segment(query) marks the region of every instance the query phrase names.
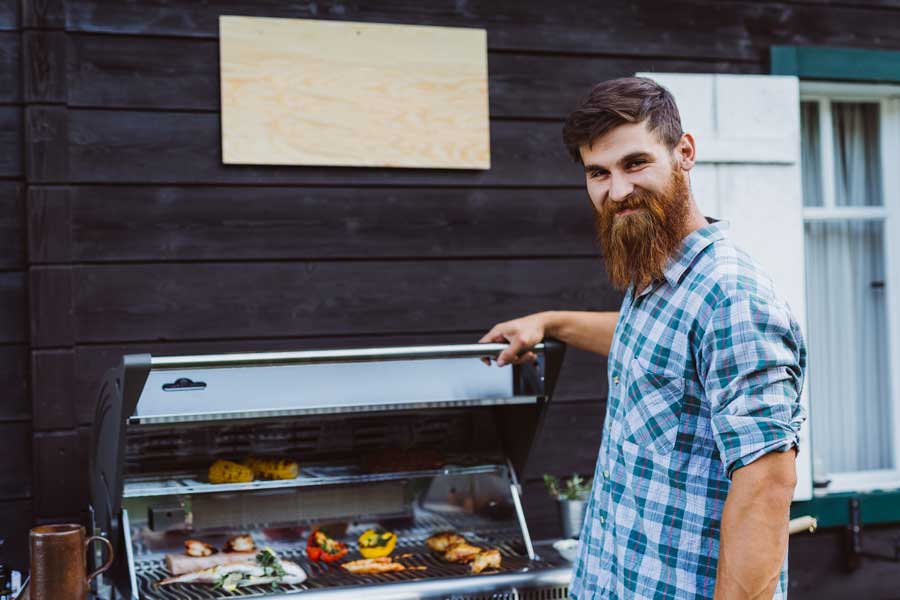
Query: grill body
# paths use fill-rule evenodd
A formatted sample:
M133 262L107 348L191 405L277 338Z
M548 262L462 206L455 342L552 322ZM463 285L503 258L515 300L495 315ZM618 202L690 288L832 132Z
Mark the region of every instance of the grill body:
M114 541L115 565L97 585L100 597L136 600L247 598L457 598L461 599L564 598L570 570L551 549L534 548L521 503L517 475L523 471L547 410L566 348L550 339L537 347L538 363L503 369L483 367L481 357L495 358L506 346L493 344L165 357L129 355L108 371L99 389L91 451L91 509L94 531ZM247 586L230 593L205 584L158 585L168 574L165 555L182 553L186 539L199 539L220 547L229 536L250 533L259 547L269 546L283 558L297 562L309 576L302 585ZM351 547L347 560L359 558L354 540L367 528L380 527L396 532L399 543L393 554L408 569L381 575L351 574L337 565L309 562L304 547L313 527L321 527ZM206 469L218 458L238 461L249 456L279 457L297 462L299 475L293 479L210 484ZM503 558L501 568L474 575L467 565L446 562L428 550L425 541L433 532L456 530L475 546L498 548Z

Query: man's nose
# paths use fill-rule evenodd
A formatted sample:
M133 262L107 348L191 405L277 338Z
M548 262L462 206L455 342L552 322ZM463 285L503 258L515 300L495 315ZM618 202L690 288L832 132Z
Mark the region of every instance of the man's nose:
M620 202L629 196L633 191L633 185L623 176L610 175L610 186L608 194L609 198L614 201Z

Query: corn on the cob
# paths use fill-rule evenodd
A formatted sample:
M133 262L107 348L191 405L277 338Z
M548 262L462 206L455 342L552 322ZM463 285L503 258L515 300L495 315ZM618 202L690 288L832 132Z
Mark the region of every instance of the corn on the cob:
M253 469L235 462L220 459L215 461L209 468L208 476L210 483L218 484L225 483L241 483L253 481Z
M298 462L285 459L266 458L249 456L243 463L251 469L257 479L282 480L295 479L298 475Z

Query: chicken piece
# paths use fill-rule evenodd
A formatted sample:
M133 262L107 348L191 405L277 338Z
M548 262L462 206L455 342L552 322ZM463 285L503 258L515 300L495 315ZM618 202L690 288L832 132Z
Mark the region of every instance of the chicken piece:
M494 548L492 549L484 550L475 556L470 565L472 574L476 574L480 573L486 569L499 569L501 565L501 555L498 549Z
M189 539L184 542L185 550L185 555L193 557L205 557L210 556L216 552L214 547L202 541L191 539Z
M432 551L443 554L451 546L461 542L465 542L465 538L457 533L444 531L446 532L440 532L429 537L425 542Z
M178 583L207 584L216 584L222 581L222 586L225 591L232 592L238 587L250 585L257 585L278 583L291 584L298 584L306 580L306 574L300 566L290 561L279 561L280 566L286 573L282 576L267 575L267 568L260 564L243 563L218 566L164 579L160 581L157 585L168 585Z
M224 552L237 553L246 553L255 552L256 548L252 537L248 534L242 534L228 539L223 549Z
M373 574L402 571L407 568L403 565L393 561L392 557L379 557L375 558L362 559L348 562L341 565L343 568L352 573L359 574Z
M447 550L444 554L444 559L449 562L460 563L467 563L474 559L476 555L482 551L482 548L470 544L464 541L451 546Z

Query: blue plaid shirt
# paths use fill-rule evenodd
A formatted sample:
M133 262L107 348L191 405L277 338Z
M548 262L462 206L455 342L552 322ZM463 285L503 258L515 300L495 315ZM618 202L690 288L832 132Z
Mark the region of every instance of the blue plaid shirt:
M666 268L664 279L653 283L636 297L632 288L624 297L608 361L609 396L601 446L570 592L575 599L696 599L713 597L719 551L721 515L733 472L772 451L786 451L799 444L798 432L806 414L799 403L807 355L804 340L787 304L776 295L772 282L747 255L735 247L724 233L724 224L717 221L689 234ZM787 560L773 598L786 598Z

